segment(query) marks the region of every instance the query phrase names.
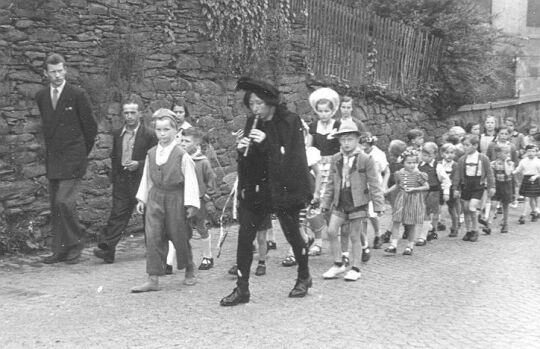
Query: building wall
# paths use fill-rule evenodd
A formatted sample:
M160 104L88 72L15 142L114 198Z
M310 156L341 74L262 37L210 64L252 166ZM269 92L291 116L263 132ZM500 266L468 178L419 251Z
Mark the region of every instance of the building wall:
M527 20L529 1L538 1L536 0L493 0L492 5L493 25L510 34L516 35L521 46L521 52L517 55L516 76L516 96L525 96L538 95L540 100L540 27L528 26ZM540 12L533 14L540 17Z

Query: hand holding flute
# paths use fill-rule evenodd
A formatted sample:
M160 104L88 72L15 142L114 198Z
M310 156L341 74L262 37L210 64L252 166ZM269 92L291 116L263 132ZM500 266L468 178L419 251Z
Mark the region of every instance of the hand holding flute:
M249 150L251 142L260 143L266 138L266 134L262 131L256 128L260 117L256 115L251 129L249 133L248 137L244 137L240 139L239 143L237 148L240 149L245 148L244 153L243 152L244 157L248 155Z

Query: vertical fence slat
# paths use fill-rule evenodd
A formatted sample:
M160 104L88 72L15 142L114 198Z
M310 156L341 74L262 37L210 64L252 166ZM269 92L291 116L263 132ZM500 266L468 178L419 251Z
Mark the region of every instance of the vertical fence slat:
M342 3L331 0L293 0L291 9L297 12L307 10L308 50L308 66L315 76L333 76L349 81L354 85L362 84L365 76L368 55L373 42L377 51L374 81L386 85L388 89L405 91L416 88L422 82L431 82L435 74L435 68L440 58L442 41L424 31L413 30L413 28L386 18L382 18L357 7L353 8Z

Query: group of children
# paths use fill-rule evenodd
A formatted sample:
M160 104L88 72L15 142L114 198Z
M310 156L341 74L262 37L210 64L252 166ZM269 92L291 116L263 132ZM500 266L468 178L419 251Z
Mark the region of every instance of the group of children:
M400 236L408 241L402 255L413 255L414 248L438 238L438 232L446 229L440 218L443 205L447 206L451 222L449 237L457 237L463 224L463 241L478 241L481 223L483 233L490 234L495 215L502 212L501 233L508 233L508 211L520 196L525 197L530 206L531 221L536 221L539 215L537 199L540 194L540 162L536 139L515 131L516 120L509 118L497 129L495 117L486 117L482 133L480 124L469 124L465 129L453 126L444 137L440 148L435 142L424 142L424 132L419 129L409 130L406 141L391 140L386 154L376 146L377 138L371 135L359 119L353 117L354 107L352 97L341 97L333 89L321 88L310 94L309 102L318 118L310 124L303 123L307 158L312 176L313 202L303 213L300 223L310 243L309 256L318 256L322 254L323 238L327 239L333 264L322 276L326 279L333 279L343 274L346 282L360 279L360 264L370 259L370 246L367 238L368 222L375 232L372 248L379 249L389 242L384 252L396 255ZM158 277L172 272L173 265L186 269L185 284L195 283L193 258L190 242L192 226L201 235L203 258L199 270L213 268L211 237L207 234L205 205L215 194L215 176L209 161L201 152L202 131L186 123L180 112L188 111L182 105L173 110L159 109L153 116L153 125L159 140L158 146L149 152L137 198L139 212L146 212L148 282L132 289L133 293L158 290ZM270 216L268 223L258 240L260 261L256 275L264 275L266 250L277 248L274 239L266 241L264 232L272 228ZM385 233L381 233L379 218L388 202L391 207L391 225ZM281 264L288 267L297 264L290 251ZM186 231L179 241L173 229ZM518 223L525 223L526 207ZM158 237L151 237L148 231L160 232Z

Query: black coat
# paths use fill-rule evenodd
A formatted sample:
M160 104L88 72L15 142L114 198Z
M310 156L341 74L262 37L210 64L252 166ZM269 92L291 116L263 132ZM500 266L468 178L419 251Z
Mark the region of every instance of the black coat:
M122 164L122 156L123 148L121 132L123 128L113 131L113 144L111 154L111 178L113 183L119 180L123 180L127 176L140 181L142 175L147 153L147 151L157 144L157 138L154 131L144 126L141 119L141 123L135 136L132 153L132 160L139 163L138 169L132 172L125 170Z
M94 118L88 95L81 89L66 83L58 100L56 109L53 110L49 86L41 90L36 95L36 100L42 119L46 151L46 171L48 179L70 179L81 178L85 175L88 162L87 158L94 144L97 133L97 124Z
M260 144L252 143L248 157L244 159L243 154L239 153L239 187L241 196L243 188L245 193L259 185L259 201L263 200L261 208L266 208L269 204L273 211L284 209L299 209L305 207L312 198L309 170L307 164L306 151L302 129L303 129L299 116L280 106L276 111L272 120L260 123L258 128L266 133L266 139ZM245 131L246 136L254 123L252 117L247 120Z

